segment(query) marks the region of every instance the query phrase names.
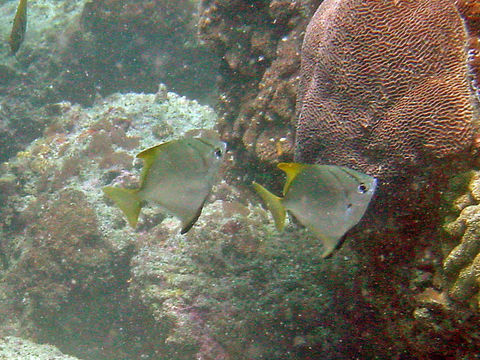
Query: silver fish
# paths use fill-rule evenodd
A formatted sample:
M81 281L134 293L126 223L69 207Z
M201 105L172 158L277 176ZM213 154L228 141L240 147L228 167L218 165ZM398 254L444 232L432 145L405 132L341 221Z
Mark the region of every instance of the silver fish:
M113 200L125 214L130 225L135 228L137 224L139 214L144 201L156 203L168 212L179 218L182 223L182 234L186 233L194 225L201 213L204 204L210 192L213 185L226 149L226 144L219 140L208 137L198 138L187 137L158 145L143 151L136 156L144 160L144 166L141 177L139 189L128 189L113 187L104 187L103 190L106 196Z
M329 256L337 246L345 233L358 223L363 216L368 206L376 188L376 179L360 172L344 167L325 165L311 165L295 163L280 163L277 167L286 173L287 179L283 191L284 198L276 196L257 183L252 184L273 215L277 229L282 232L285 222L286 210L290 211L300 222L318 236L324 246L323 258Z

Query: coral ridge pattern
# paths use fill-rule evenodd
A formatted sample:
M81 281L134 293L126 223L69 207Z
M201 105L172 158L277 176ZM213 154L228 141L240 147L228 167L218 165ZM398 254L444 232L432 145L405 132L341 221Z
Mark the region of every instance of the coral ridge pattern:
M463 153L471 147L475 128L473 98L470 88L466 49L467 35L463 22L453 2L449 0L392 1L326 0L320 6L307 28L302 49L301 77L297 103L298 118L295 157L298 162L331 164L347 166L381 178L402 175L408 168L420 168L433 162Z

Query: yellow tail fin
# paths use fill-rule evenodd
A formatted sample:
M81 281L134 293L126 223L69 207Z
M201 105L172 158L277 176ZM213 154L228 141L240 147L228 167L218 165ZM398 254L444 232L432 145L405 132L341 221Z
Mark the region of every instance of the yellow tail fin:
M137 194L138 190L127 189L107 186L103 188L103 191L107 197L114 201L115 204L120 208L127 218L128 222L132 228L136 228L141 207L141 201Z
M272 214L277 228L280 232L284 229L285 223L286 211L281 201L281 198L273 194L266 189L262 186L254 182L253 186L256 191L262 199Z

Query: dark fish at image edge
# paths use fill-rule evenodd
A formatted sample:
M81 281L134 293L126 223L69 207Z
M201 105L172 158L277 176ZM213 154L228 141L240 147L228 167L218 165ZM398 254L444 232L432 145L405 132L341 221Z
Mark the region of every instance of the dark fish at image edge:
M20 47L25 37L26 28L27 24L27 0L20 0L19 4L17 8L11 32L8 41L12 54L16 54Z

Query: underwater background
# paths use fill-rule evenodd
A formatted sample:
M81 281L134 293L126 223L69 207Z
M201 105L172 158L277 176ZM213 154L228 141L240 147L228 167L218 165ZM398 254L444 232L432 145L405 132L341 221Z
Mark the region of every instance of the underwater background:
M252 189L252 180L280 192L283 178L275 166L279 161L294 161L302 41L308 24L322 0L31 0L28 4L25 36L14 56L8 42L19 1L0 0L0 32L5 40L0 45L0 359L166 359L170 360L445 359L478 359L480 355L480 180L477 135L470 153L449 157L424 177L409 177L379 193L372 208L332 256L324 260L320 241L291 217L283 233L276 230L271 216ZM200 129L215 129L229 146L218 180L195 226L185 235L179 234L180 222L154 206L145 206L136 229L130 228L120 210L103 195L102 188L115 182L131 188L137 187L142 165L134 155L149 147L195 133ZM463 50L473 99L480 74L480 3L476 0L436 0L431 3L452 4L465 29L467 47ZM425 0L391 0L396 5L414 7ZM357 0L345 0L345 7Z

